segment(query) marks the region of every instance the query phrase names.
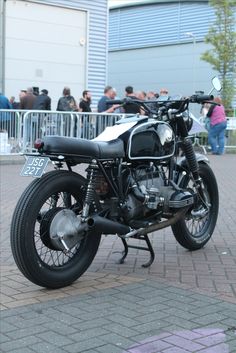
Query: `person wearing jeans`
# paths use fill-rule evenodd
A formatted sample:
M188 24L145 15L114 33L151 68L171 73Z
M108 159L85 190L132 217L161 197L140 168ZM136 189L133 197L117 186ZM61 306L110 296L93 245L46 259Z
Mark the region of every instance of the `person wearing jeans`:
M225 137L225 132L227 125L226 117L224 107L222 104L222 102L221 98L217 97L213 101L219 105L212 105L209 109L209 110L206 116L210 118L210 127L208 135L208 140L211 147L211 150L212 154L222 155L224 153Z

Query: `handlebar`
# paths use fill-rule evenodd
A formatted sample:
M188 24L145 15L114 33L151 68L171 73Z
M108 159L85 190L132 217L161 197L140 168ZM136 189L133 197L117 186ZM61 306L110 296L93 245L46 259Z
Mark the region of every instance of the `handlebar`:
M213 95L194 95L190 97L189 101L192 103L200 103L200 104L205 102L207 101L211 101L215 98L214 97Z
M124 101L125 100L115 99L113 100L108 100L106 101L106 105L111 105L118 104L122 105L120 104L124 104L123 100Z
M117 105L132 104L130 103L136 104L143 108L148 114L161 114L161 115L168 111L168 109L175 109L175 112L178 113L184 112L188 107L189 103L197 103L199 104L208 103L212 104L217 105L217 103L213 102L214 96L212 95L194 94L194 95L180 99L175 99L171 100L171 99L163 101L153 100L149 100L145 101L137 99L127 97L123 99L106 100L106 104L109 105L119 104ZM151 103L155 103L157 107L157 111L153 111L148 105Z

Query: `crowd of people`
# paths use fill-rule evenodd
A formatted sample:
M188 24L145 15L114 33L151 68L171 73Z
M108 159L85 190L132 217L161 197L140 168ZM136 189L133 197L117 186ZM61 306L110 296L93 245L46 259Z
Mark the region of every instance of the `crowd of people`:
M19 99L18 103L13 95L8 99L7 97L0 93L0 109L9 109L32 110L51 110L51 98L49 97L49 93L47 89L42 89L39 93L39 90L32 87L20 90L19 95ZM92 112L91 104L92 102L92 96L91 91L85 89L82 93L82 97L78 101L71 95L71 91L69 87L64 87L62 94L58 101L56 111L69 111L88 112ZM110 86L106 86L104 89L104 94L98 102L96 112L103 112L112 113L116 112L135 113L140 113L139 108L135 105L130 104L123 107L117 105L107 106L106 101L117 98L117 94L116 89ZM127 97L134 98L142 100L157 99L168 95L168 90L162 88L159 93L151 91L147 92L141 91L134 92L133 87L131 86L126 86L124 94Z
M224 107L220 98L216 97L213 102L218 105L205 104L202 108L201 113L204 117L205 122L205 126L208 131L208 140L212 154L220 155L224 153L225 136L225 132L227 124ZM47 89L42 89L40 92L32 87L19 91L19 102L16 102L13 96L9 99L0 93L0 109L12 109L35 110L51 110L51 100ZM107 113L144 114L144 112L140 106L131 102L122 105L114 104L107 104L107 101L118 99L116 89L111 86L106 86L104 89L104 93L98 102L96 112L101 113ZM69 87L64 87L62 94L58 101L56 110L61 111L92 112L91 104L92 102L92 93L88 90L84 90L81 97L77 103L76 99L71 95L71 91ZM162 88L159 93L152 91L145 92L143 91L134 91L133 86L127 86L124 92L124 96L133 99L158 101L168 99L168 91L166 88ZM155 109L156 105L154 101L149 105L151 109Z

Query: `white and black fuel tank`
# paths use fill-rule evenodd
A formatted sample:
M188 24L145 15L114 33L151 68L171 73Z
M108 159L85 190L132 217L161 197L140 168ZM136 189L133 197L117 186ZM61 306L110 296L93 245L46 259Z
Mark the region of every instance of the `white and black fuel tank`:
M170 157L174 155L175 149L175 136L173 131L171 127L167 123L158 121L151 121L140 124L134 127L130 134L127 147L128 149L127 153L130 160L140 160L144 159L155 160L162 160Z

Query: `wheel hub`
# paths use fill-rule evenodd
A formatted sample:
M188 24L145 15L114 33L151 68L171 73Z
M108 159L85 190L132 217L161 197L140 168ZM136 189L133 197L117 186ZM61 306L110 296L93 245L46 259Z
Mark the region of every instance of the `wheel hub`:
M62 209L55 214L50 224L49 230L50 240L52 245L58 250L66 250L68 251L74 247L78 243L83 239L85 228L85 224L81 224L81 218L75 214L72 210L66 209Z

